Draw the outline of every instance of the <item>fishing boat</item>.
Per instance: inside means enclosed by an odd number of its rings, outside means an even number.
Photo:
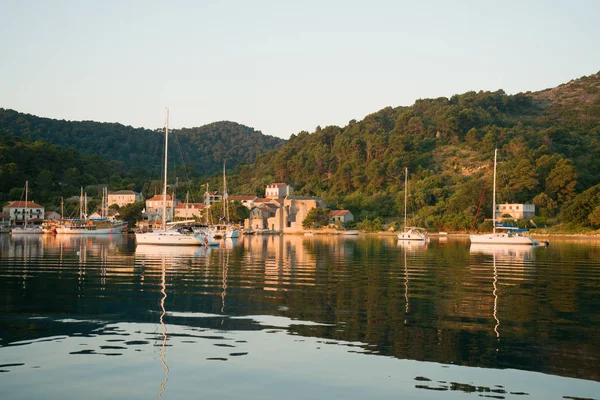
[[[497,160],[497,149],[495,149],[494,156],[493,196],[493,216],[492,218],[493,232],[484,234],[470,234],[470,240],[472,244],[489,244],[512,245],[525,245],[534,246],[540,244],[530,237],[525,235],[522,230],[515,227],[497,226],[496,221],[496,182]],[[499,232],[496,230],[503,230]]]
[[[416,227],[407,227],[407,207],[408,185],[408,168],[405,168],[405,188],[404,192],[405,196],[404,201],[404,230],[398,234],[398,240],[403,241],[418,241],[429,242],[429,236],[427,232],[424,228]]]
[[[194,231],[194,229],[186,227],[179,227],[173,226],[169,229],[166,218],[167,214],[166,206],[167,202],[167,172],[168,166],[167,162],[168,152],[168,130],[169,110],[166,108],[165,137],[164,166],[163,197],[162,206],[162,230],[150,232],[135,232],[136,241],[138,245],[189,245],[198,246],[207,245],[209,242],[207,235],[201,232]]]

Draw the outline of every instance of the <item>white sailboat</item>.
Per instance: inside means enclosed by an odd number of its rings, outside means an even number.
[[[41,226],[32,225],[28,225],[27,210],[31,208],[28,200],[28,181],[26,181],[25,188],[25,198],[23,220],[23,226],[16,226],[11,229],[11,234],[42,234],[43,230]]]
[[[229,217],[229,205],[227,189],[226,178],[225,165],[224,161],[223,168],[223,181],[224,189],[223,200],[224,214],[226,226],[224,228],[224,232],[225,238],[230,239],[239,238],[239,230],[230,224]]]
[[[407,206],[408,184],[408,168],[405,168],[405,188],[404,211],[404,231],[397,234],[399,241],[417,241],[428,242],[429,238],[428,234],[424,228],[414,227],[407,227]]]
[[[178,228],[174,227],[167,229],[167,212],[166,208],[167,200],[167,166],[168,144],[168,127],[169,111],[166,109],[164,167],[163,197],[162,206],[162,230],[151,232],[136,232],[135,235],[137,244],[164,245],[193,245],[198,246],[205,245],[208,240],[207,236],[202,233],[193,231],[193,229],[186,229],[182,227]]]
[[[496,228],[496,180],[497,158],[497,150],[495,148],[494,159],[493,197],[493,218],[492,216],[493,232],[490,234],[470,234],[470,240],[472,244],[484,244],[515,245],[538,245],[539,243],[533,239],[518,232],[513,232],[511,228]],[[506,229],[502,232],[496,232],[497,229]]]

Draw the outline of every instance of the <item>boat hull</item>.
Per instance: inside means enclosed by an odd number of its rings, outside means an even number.
[[[31,227],[27,228],[12,228],[10,232],[12,234],[42,234],[43,232],[42,228],[40,227]]]
[[[144,245],[144,244],[153,245],[167,245],[172,246],[183,245],[202,246],[207,244],[204,242],[205,237],[197,234],[183,234],[176,232],[162,232],[135,233],[135,235],[137,244]]]
[[[127,224],[126,224],[103,228],[91,227],[82,227],[60,226],[56,227],[55,230],[57,234],[93,235],[119,234],[120,233],[127,228]]]
[[[470,239],[471,243],[476,244],[499,244],[522,245],[528,245],[532,246],[537,244],[537,242],[531,238],[527,236],[519,235],[511,235],[504,233],[495,233],[497,234],[492,234],[470,235]]]

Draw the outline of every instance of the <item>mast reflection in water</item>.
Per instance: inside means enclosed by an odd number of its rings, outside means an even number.
[[[441,398],[444,392],[476,393],[501,398],[528,395],[532,398],[593,398],[600,392],[598,370],[600,349],[596,334],[600,318],[600,242],[554,241],[550,248],[476,248],[463,239],[432,240],[428,246],[402,245],[393,237],[255,236],[224,243],[218,248],[137,246],[128,236],[12,238],[4,234],[0,238],[0,380],[5,396],[50,399],[79,398],[147,398],[151,396],[178,398],[399,398]]]

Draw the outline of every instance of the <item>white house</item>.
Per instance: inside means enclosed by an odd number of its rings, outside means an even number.
[[[239,196],[231,195],[233,196],[228,196],[228,200],[231,202],[237,201],[241,202],[244,206],[251,210],[255,205],[255,202],[258,198],[255,196]]]
[[[3,213],[8,214],[13,225],[21,225],[27,223],[40,224],[43,222],[45,211],[44,207],[32,201],[14,201],[2,208]]]
[[[354,217],[352,213],[348,210],[332,210],[329,215],[331,223],[341,223],[342,225],[349,221],[353,221]]]
[[[49,221],[59,220],[61,217],[61,216],[58,212],[54,211],[48,211],[50,212],[46,212],[44,216],[44,220]]]
[[[282,199],[289,195],[293,194],[293,188],[285,183],[273,183],[266,186],[265,197],[275,199]]]
[[[203,203],[181,203],[175,206],[175,219],[183,219],[185,220],[190,219],[201,219],[204,211],[206,207]]]

